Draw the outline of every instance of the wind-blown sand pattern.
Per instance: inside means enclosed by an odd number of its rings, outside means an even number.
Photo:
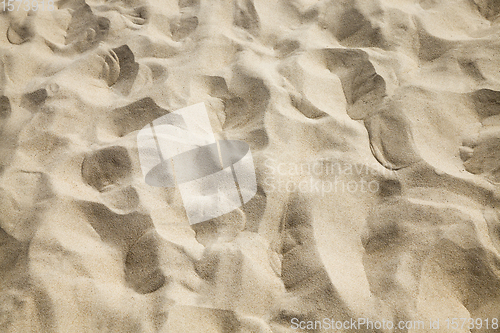
[[[469,332],[469,319],[483,323],[472,332],[499,332],[492,323],[500,314],[500,2],[491,0],[154,0],[63,0],[54,2],[52,10],[2,10],[0,22],[0,332],[306,332],[328,332],[324,319],[344,322],[360,318],[397,323],[425,322],[425,327],[343,328],[337,332]],[[139,130],[164,114],[204,101],[218,139],[246,141],[251,147],[259,186],[255,197],[237,210],[207,222],[189,225],[178,189],[147,186],[140,169],[136,138]],[[445,326],[453,318],[466,318],[467,324],[454,329]],[[429,321],[441,320],[439,328],[429,326]],[[313,330],[308,323],[322,322]]]

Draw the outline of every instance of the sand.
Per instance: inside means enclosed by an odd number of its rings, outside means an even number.
[[[500,6],[497,0],[126,0],[62,0],[19,9],[0,8],[0,133],[0,332],[256,332],[499,332],[500,305]],[[249,144],[258,185],[255,197],[237,209],[205,222],[190,225],[179,188],[148,186],[141,170],[137,139],[140,130],[161,116],[203,102],[217,140],[240,140]]]

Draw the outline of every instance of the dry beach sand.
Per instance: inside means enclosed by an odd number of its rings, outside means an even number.
[[[499,332],[500,301],[500,1],[487,0],[60,0],[35,10],[0,7],[0,209],[0,332],[267,332]],[[257,194],[242,207],[212,220],[190,226],[178,188],[151,187],[143,179],[137,145],[137,132],[154,120],[173,111],[201,102],[205,103],[212,128],[219,139],[242,140],[250,145],[258,184]],[[360,318],[387,323],[383,327],[349,326]],[[334,321],[350,322],[337,331],[327,326]],[[453,318],[464,318],[457,327],[449,326]]]

